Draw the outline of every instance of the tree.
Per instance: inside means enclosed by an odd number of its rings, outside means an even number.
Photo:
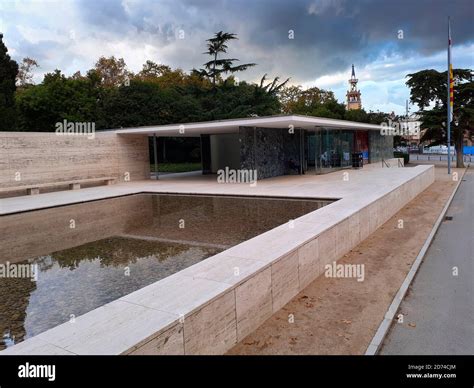
[[[367,113],[367,121],[365,122],[372,124],[376,124],[378,125],[388,121],[389,118],[391,118],[391,114],[386,113],[377,111],[378,112],[369,111],[369,113]]]
[[[88,78],[86,77],[88,76],[83,76],[80,71],[77,71],[69,78],[77,80],[84,79]]]
[[[410,98],[411,102],[418,105],[421,116],[422,125],[426,130],[421,139],[423,141],[428,140],[432,141],[432,145],[439,144],[447,142],[447,129],[446,125],[447,113],[447,72],[439,72],[432,69],[420,71],[416,73],[408,74],[409,79],[406,83],[410,88]],[[453,69],[454,81],[454,97],[453,120],[451,127],[456,153],[456,166],[460,168],[464,167],[463,156],[463,140],[465,131],[473,132],[474,110],[473,104],[474,90],[473,73],[471,69]],[[425,109],[433,105],[432,109],[427,110]]]
[[[276,95],[269,92],[257,84],[251,84],[244,81],[237,83],[232,82],[232,77],[229,77],[228,82],[223,83],[215,88],[212,93],[207,92],[197,96],[200,102],[201,110],[200,121],[205,121],[245,117],[256,116],[266,116],[280,113],[280,104]]]
[[[113,87],[117,87],[126,83],[130,80],[131,74],[126,68],[126,64],[123,58],[116,59],[114,56],[108,58],[104,57],[100,57],[96,63],[93,69],[88,72],[95,72],[99,78],[102,85],[107,88]]]
[[[341,119],[344,118],[345,112],[345,108],[343,104],[338,103],[334,96],[333,92],[320,89],[316,87],[309,88],[305,90],[300,86],[288,86],[290,87],[285,87],[278,93],[280,101],[282,105],[282,111],[286,114],[298,114],[321,117]]]
[[[19,66],[19,70],[16,78],[16,82],[19,87],[26,87],[33,84],[33,69],[39,67],[37,61],[31,58],[27,57],[22,60]]]
[[[211,55],[212,59],[204,64],[204,68],[198,72],[212,80],[213,87],[215,88],[217,79],[221,77],[224,74],[231,73],[233,74],[239,71],[243,71],[250,67],[257,65],[254,63],[250,63],[238,65],[234,65],[234,62],[239,61],[237,58],[218,58],[220,54],[227,53],[228,48],[227,43],[232,40],[238,39],[236,34],[220,31],[215,34],[213,38],[208,39],[207,50],[204,54]]]
[[[55,124],[64,120],[75,122],[91,122],[98,123],[101,117],[98,102],[100,89],[97,88],[93,80],[86,77],[80,79],[66,78],[58,69],[52,73],[45,74],[42,84],[31,86],[24,90],[15,97],[19,115],[18,130],[26,131],[51,132],[55,130]],[[96,123],[96,127],[100,126]]]
[[[259,89],[264,92],[270,95],[274,95],[277,96],[279,92],[283,89],[290,79],[291,78],[287,78],[284,82],[280,83],[278,83],[278,82],[280,78],[278,76],[273,79],[273,81],[265,85],[265,83],[267,75],[266,72],[262,77],[259,85]]]
[[[350,110],[346,110],[344,117],[345,119],[349,121],[360,122],[364,122],[364,123],[368,122],[368,116],[367,112],[363,109],[354,109]]]
[[[107,90],[102,101],[102,117],[104,117],[103,128],[111,128],[130,127],[152,125],[159,125],[191,121],[199,121],[203,114],[199,105],[200,101],[188,95],[182,93],[175,88],[163,88],[156,83],[136,80],[132,79],[129,86],[121,86],[117,88]]]
[[[170,67],[166,65],[156,63],[148,59],[144,65],[143,63],[142,70],[134,77],[142,80],[150,80],[158,78],[162,76],[166,73],[170,73],[172,71]]]
[[[0,131],[14,130],[16,120],[15,103],[14,97],[16,88],[15,82],[18,71],[18,65],[8,54],[8,50],[3,41],[3,34],[0,33]]]

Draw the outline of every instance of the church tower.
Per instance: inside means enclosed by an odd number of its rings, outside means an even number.
[[[361,94],[359,90],[357,90],[357,85],[358,79],[356,79],[355,74],[354,65],[352,65],[352,70],[351,79],[349,80],[349,84],[350,86],[346,96],[347,96],[347,110],[361,109]]]

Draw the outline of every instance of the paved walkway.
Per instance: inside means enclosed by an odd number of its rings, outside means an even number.
[[[449,354],[474,354],[474,186],[474,170],[468,169],[447,213],[453,220],[442,223],[407,295],[401,306],[400,311],[403,315],[403,323],[394,323],[385,341],[380,354],[392,355],[401,354],[432,354],[436,355]],[[453,276],[453,267],[458,267],[458,276]]]
[[[255,186],[243,183],[237,184],[222,184],[218,183],[215,175],[176,174],[160,177],[160,180],[151,180],[135,181],[111,185],[86,188],[78,190],[60,191],[41,194],[0,199],[0,215],[84,202],[145,192],[196,194],[273,196],[317,198],[340,198],[344,200],[336,207],[346,205],[346,211],[355,206],[357,201],[367,204],[427,170],[430,166],[418,166],[411,168],[381,168],[380,163],[370,164],[359,170],[344,170],[324,175],[282,176],[260,180]]]

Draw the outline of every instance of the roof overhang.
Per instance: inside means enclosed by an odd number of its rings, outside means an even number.
[[[253,117],[238,119],[220,120],[212,121],[176,124],[118,129],[112,130],[119,135],[151,135],[171,137],[192,136],[198,136],[202,134],[215,134],[238,133],[240,127],[284,128],[298,128],[310,130],[321,129],[338,130],[336,129],[359,130],[375,130],[380,131],[381,126],[372,124],[363,123],[341,120],[299,115],[288,115],[284,116]]]

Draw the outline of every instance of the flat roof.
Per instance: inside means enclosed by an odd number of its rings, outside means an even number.
[[[341,120],[300,115],[275,115],[273,116],[244,118],[187,123],[128,128],[112,129],[116,133],[122,135],[142,134],[162,136],[197,136],[201,134],[215,134],[238,133],[240,127],[288,128],[292,125],[296,129],[309,129],[307,130],[322,128],[328,129],[369,130],[376,130],[380,131],[381,127],[380,125]]]

